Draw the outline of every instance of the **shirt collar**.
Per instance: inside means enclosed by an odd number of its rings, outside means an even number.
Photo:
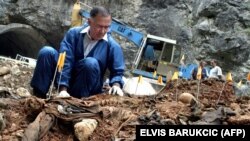
[[[79,33],[87,33],[87,35],[90,28],[89,26],[85,28]],[[107,33],[103,36],[103,38],[102,39],[108,42]]]

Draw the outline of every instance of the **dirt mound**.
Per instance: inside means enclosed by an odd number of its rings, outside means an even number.
[[[178,97],[183,93],[189,93],[196,97],[196,99],[207,106],[215,106],[218,104],[228,105],[234,101],[236,100],[232,83],[214,79],[208,79],[206,80],[200,80],[202,81],[194,80],[184,80],[172,81],[168,83],[161,93],[166,93],[170,98],[174,100],[178,100]]]

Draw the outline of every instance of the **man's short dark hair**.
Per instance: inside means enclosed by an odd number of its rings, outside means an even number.
[[[213,59],[213,60],[210,61],[213,62],[216,64],[217,64],[217,61]]]
[[[94,7],[90,12],[90,17],[94,18],[95,17],[98,15],[106,17],[111,15],[109,11],[105,8],[101,6],[97,6],[99,7]]]
[[[206,65],[206,62],[204,61],[200,61],[200,65],[199,63],[200,66],[205,65]]]

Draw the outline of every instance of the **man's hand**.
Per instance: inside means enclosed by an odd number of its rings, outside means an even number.
[[[124,95],[122,90],[121,89],[118,85],[113,85],[109,91],[109,94],[123,96]]]
[[[63,90],[61,91],[60,91],[59,95],[56,97],[70,97],[69,93],[67,91]]]

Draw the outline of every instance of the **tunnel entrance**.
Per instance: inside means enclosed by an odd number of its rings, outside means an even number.
[[[32,58],[36,58],[38,53],[39,49],[47,43],[45,38],[38,33],[35,29],[28,25],[20,24],[11,24],[7,25],[0,25],[0,56],[15,58],[17,54],[28,57]]]

